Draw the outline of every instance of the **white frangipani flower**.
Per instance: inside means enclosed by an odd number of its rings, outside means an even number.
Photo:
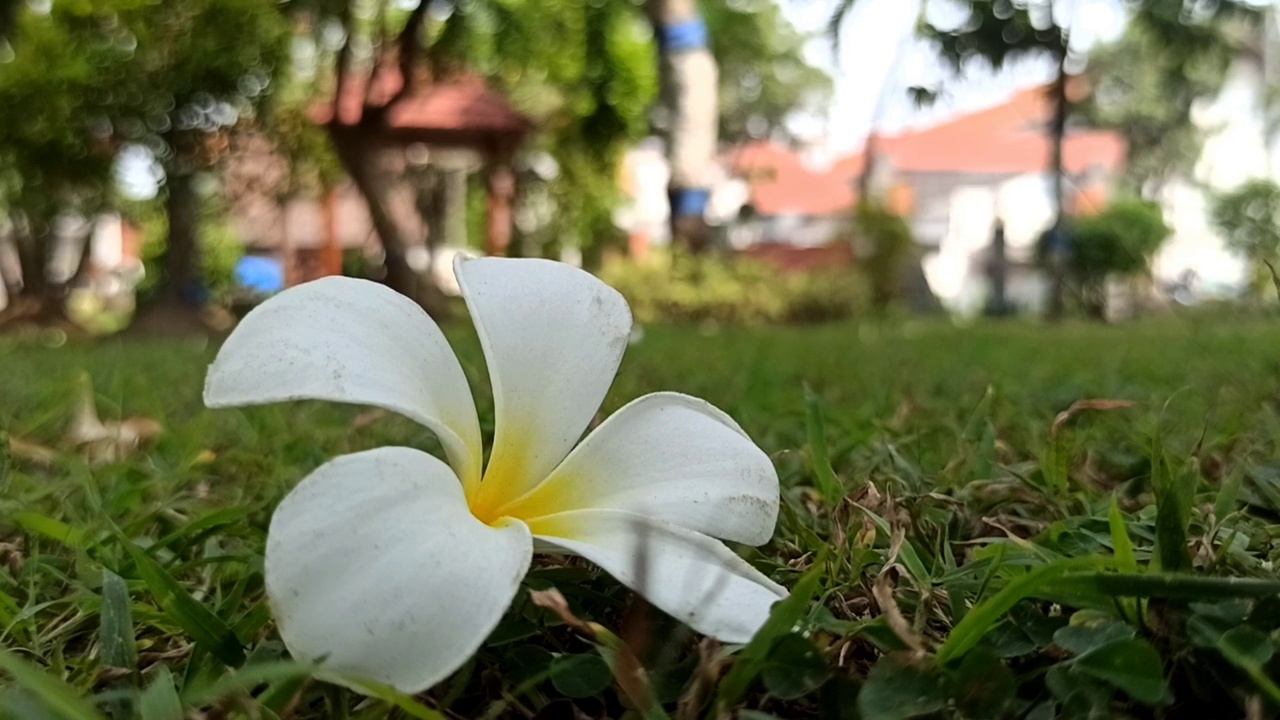
[[[659,608],[705,634],[730,642],[747,642],[785,591],[713,538],[758,545],[772,537],[778,509],[778,478],[770,460],[728,416],[701,400],[674,393],[649,394],[625,406],[578,443],[615,376],[631,330],[631,314],[622,296],[583,270],[544,260],[482,259],[458,261],[455,270],[487,359],[494,392],[495,437],[487,468],[482,468],[481,434],[474,402],[461,366],[438,326],[415,304],[378,283],[331,277],[286,290],[249,313],[222,348],[209,370],[204,397],[210,407],[245,406],[308,398],[380,407],[416,420],[439,437],[450,463],[411,448],[389,447],[338,457],[310,474],[280,503],[270,523],[265,560],[266,589],[284,641],[294,657],[320,661],[324,678],[355,686],[371,680],[408,692],[422,691],[448,676],[474,653],[501,619],[529,567],[533,550],[578,554],[603,568]]]

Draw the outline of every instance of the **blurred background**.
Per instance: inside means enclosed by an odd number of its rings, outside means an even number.
[[[444,317],[456,306],[451,260],[459,254],[552,257],[598,271],[628,296],[640,321],[801,322],[899,313],[1120,319],[1193,305],[1255,309],[1276,303],[1273,265],[1280,250],[1280,38],[1271,4],[1239,0],[49,0],[0,0],[0,322],[7,328],[55,328],[68,333],[221,332],[255,303],[288,286],[337,273],[380,280]]]

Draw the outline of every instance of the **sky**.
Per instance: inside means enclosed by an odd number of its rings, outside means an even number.
[[[838,57],[833,54],[832,45],[825,32],[835,0],[777,0],[792,23],[803,32],[816,34],[805,50],[810,62],[828,72],[834,80],[834,93],[828,110],[819,121],[809,118],[799,121],[798,133],[825,135],[824,146],[838,154],[858,149],[873,124],[878,98],[886,92],[879,130],[886,131],[940,121],[958,113],[996,104],[1020,89],[1049,81],[1054,70],[1045,62],[1025,62],[1010,66],[1000,73],[974,72],[956,82],[948,81],[946,94],[929,110],[914,109],[905,89],[913,85],[931,85],[949,76],[927,47],[913,37],[922,0],[860,0],[843,22]],[[1072,29],[1072,44],[1081,50],[1117,37],[1125,24],[1122,0],[1075,0],[1058,3],[1059,22],[1067,21]],[[946,0],[933,0],[928,11],[940,23],[957,21],[960,17]]]

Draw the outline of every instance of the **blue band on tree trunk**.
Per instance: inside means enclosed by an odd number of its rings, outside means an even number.
[[[696,17],[678,24],[662,27],[658,34],[658,40],[661,47],[674,52],[689,51],[707,48],[709,34],[705,23],[700,17]]]
[[[710,193],[709,189],[695,188],[672,188],[669,192],[669,198],[673,217],[690,217],[695,216],[699,217],[703,215],[709,202]]]

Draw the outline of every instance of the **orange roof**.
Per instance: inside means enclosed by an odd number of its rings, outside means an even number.
[[[830,215],[853,208],[855,193],[853,180],[857,177],[836,172],[836,168],[822,169],[807,166],[797,153],[776,143],[762,141],[747,144],[736,149],[728,161],[734,175],[746,178],[751,188],[751,203],[757,212],[767,215]]]
[[[505,96],[493,90],[478,76],[464,74],[452,78],[429,83],[408,93],[390,108],[385,119],[387,128],[395,130],[457,131],[523,134],[533,126],[528,119],[513,108]],[[338,103],[339,122],[345,125],[359,123],[366,107],[380,107],[391,101],[404,85],[399,71],[388,67],[376,75],[371,88],[366,77],[353,78],[345,82]],[[310,119],[323,125],[333,120],[333,103],[327,101],[313,105]]]
[[[1049,165],[1051,146],[1046,130],[1053,110],[1045,87],[1023,90],[1004,103],[927,128],[876,138],[875,152],[889,158],[895,171],[902,173],[954,173],[1021,174],[1044,172]],[[866,160],[861,153],[841,158],[826,170],[808,168],[793,151],[774,143],[758,142],[741,147],[730,160],[734,173],[750,179],[753,205],[762,214],[828,215],[850,209],[854,204],[857,180],[864,170]],[[1094,166],[1116,171],[1125,164],[1126,147],[1121,136],[1111,131],[1069,128],[1064,147],[1064,164],[1068,173],[1079,174]]]
[[[1052,105],[1045,88],[1039,87],[1019,92],[1006,103],[928,128],[880,138],[879,150],[892,158],[895,169],[904,172],[956,172],[1008,174],[1032,173],[1045,170],[1049,162],[1051,147],[1047,127],[1052,118]],[[1101,130],[1068,128],[1064,149],[1064,162],[1067,173],[1080,173],[1095,165],[1114,170],[1123,165],[1126,151],[1125,143],[1117,133]]]

